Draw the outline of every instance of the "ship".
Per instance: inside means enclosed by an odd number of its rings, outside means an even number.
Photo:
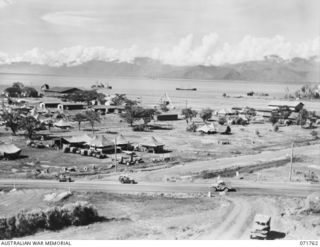
[[[180,90],[189,91],[197,91],[197,88],[182,88],[178,87],[180,88],[176,88],[176,90]]]

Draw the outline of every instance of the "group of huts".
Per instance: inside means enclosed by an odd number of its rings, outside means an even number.
[[[92,136],[90,135],[85,134],[76,136],[68,137],[63,137],[55,139],[55,145],[57,146],[65,152],[78,153],[82,155],[87,155],[91,156],[97,154],[101,155],[104,154],[108,154],[116,152],[120,152],[123,150],[132,151],[132,150],[152,152],[155,153],[160,153],[164,151],[164,144],[160,142],[153,136],[140,141],[139,144],[134,144],[134,142],[128,140],[121,134],[115,138],[109,138],[104,135],[96,135]]]

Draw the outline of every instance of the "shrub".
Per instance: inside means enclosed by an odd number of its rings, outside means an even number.
[[[218,122],[220,125],[224,125],[227,121],[226,117],[220,117],[218,121]]]
[[[310,133],[310,135],[316,139],[318,138],[318,132],[314,130],[313,129]]]
[[[275,131],[273,132],[278,132],[279,130],[279,125],[277,124],[275,124],[273,130]]]

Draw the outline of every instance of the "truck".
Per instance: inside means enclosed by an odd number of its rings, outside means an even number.
[[[131,179],[127,176],[122,175],[118,177],[120,178],[119,179],[120,183],[125,184],[137,184],[137,182],[133,179]]]
[[[61,182],[74,182],[74,180],[70,177],[72,176],[61,174],[58,176],[58,181]]]
[[[267,215],[257,214],[254,219],[252,229],[250,232],[250,239],[254,239],[265,240],[267,239],[270,232],[270,229],[271,217]]]
[[[210,186],[210,190],[211,189],[217,192],[228,191],[226,192],[232,191],[236,191],[235,188],[232,187],[228,185],[222,180],[218,180],[218,181]]]

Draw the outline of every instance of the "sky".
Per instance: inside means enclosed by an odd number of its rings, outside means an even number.
[[[306,58],[320,54],[320,21],[319,17],[320,1],[315,0],[160,0],[29,0],[0,0],[0,64],[22,61],[55,66],[80,64],[94,59],[108,61],[115,60],[131,62],[135,57],[146,56],[171,64],[180,65],[200,64],[207,65],[216,65],[262,59],[267,55],[275,54],[287,59],[298,56]]]

